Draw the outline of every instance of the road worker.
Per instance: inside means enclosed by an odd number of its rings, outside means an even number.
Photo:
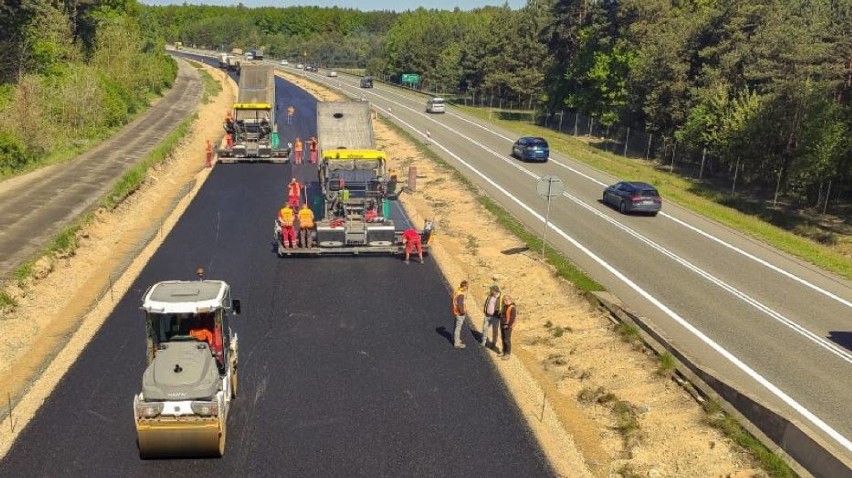
[[[455,324],[453,338],[454,347],[458,349],[462,349],[466,347],[461,338],[461,330],[466,318],[465,300],[468,287],[468,281],[463,280],[458,288],[453,295],[452,304],[453,315],[455,316]]]
[[[298,207],[301,201],[302,185],[296,178],[292,178],[288,186],[288,204],[294,209]]]
[[[370,207],[366,212],[364,218],[366,223],[367,222],[374,222],[378,216],[378,214],[375,208],[374,207]]]
[[[318,154],[317,150],[318,142],[316,137],[313,136],[308,140],[310,156],[310,162],[313,164],[317,164]]]
[[[295,163],[298,165],[302,164],[303,156],[303,143],[300,138],[301,137],[296,137],[295,140],[294,145]]]
[[[483,309],[484,318],[482,328],[481,345],[484,347],[489,347],[497,351],[498,328],[504,305],[500,288],[495,284],[490,287],[490,292],[484,304]],[[491,329],[491,342],[487,340],[489,329]]]
[[[295,212],[289,203],[283,206],[279,212],[278,219],[279,226],[281,227],[281,241],[284,248],[297,247],[294,228]]]
[[[510,296],[506,295],[503,295],[503,310],[500,316],[501,328],[501,335],[503,347],[502,352],[503,355],[502,360],[508,360],[511,354],[511,336],[514,325],[516,321],[516,307]]]
[[[288,125],[292,124],[292,119],[295,113],[295,109],[294,106],[290,105],[287,109],[287,123]]]
[[[212,349],[214,342],[214,335],[212,331],[202,325],[200,319],[196,317],[192,319],[192,324],[189,329],[188,334],[196,340],[206,342]]]
[[[410,254],[416,247],[418,254],[421,265],[424,263],[422,250],[421,237],[419,232],[415,228],[410,228],[403,232],[402,239],[403,243],[405,246],[405,264],[409,264]]]
[[[298,213],[299,223],[299,229],[300,243],[302,247],[306,247],[308,248],[313,247],[313,239],[312,232],[315,225],[315,220],[313,211],[308,207],[307,203],[303,203]]]

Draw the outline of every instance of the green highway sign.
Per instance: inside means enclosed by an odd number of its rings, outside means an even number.
[[[420,75],[418,74],[407,73],[401,75],[401,83],[404,85],[417,85],[420,81]]]

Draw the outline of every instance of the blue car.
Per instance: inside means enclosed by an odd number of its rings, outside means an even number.
[[[523,161],[529,161],[546,162],[549,158],[549,146],[546,140],[540,137],[522,137],[513,144],[511,155]]]
[[[653,216],[657,214],[661,209],[662,201],[660,195],[654,187],[644,182],[631,182],[623,181],[610,186],[605,189],[603,193],[602,200],[603,204],[609,204],[615,207],[623,214],[632,212],[647,213]]]

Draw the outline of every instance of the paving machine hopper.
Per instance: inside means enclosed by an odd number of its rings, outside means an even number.
[[[200,281],[171,281],[159,282],[148,289],[144,296],[142,308],[145,314],[147,335],[147,367],[143,376],[141,392],[134,397],[133,408],[140,458],[175,457],[221,457],[225,450],[228,411],[237,390],[238,340],[228,325],[228,315],[240,313],[240,301],[231,298],[229,284],[216,280],[203,280],[203,271],[199,270]]]

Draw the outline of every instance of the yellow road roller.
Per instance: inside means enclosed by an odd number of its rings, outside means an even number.
[[[155,284],[145,292],[142,308],[145,314],[147,334],[147,367],[143,375],[142,391],[134,397],[133,407],[140,458],[221,457],[225,451],[228,412],[237,390],[238,338],[229,328],[228,317],[240,313],[240,301],[232,298],[229,285],[223,281],[203,279],[204,272],[199,268],[197,281],[166,281]]]

